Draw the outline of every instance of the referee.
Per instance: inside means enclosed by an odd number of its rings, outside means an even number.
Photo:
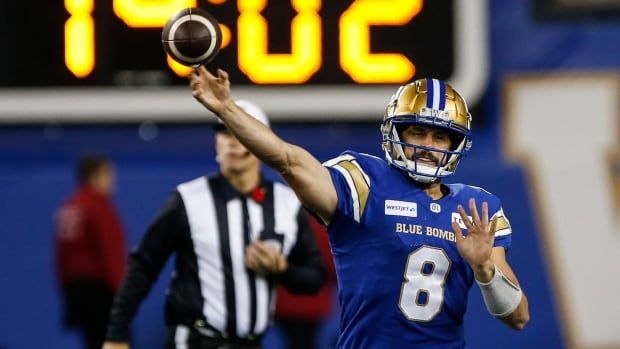
[[[248,349],[261,348],[260,341],[272,318],[275,286],[277,282],[295,293],[313,293],[318,291],[326,277],[321,255],[305,213],[292,190],[282,184],[265,180],[261,175],[259,160],[245,148],[221,123],[216,128],[215,146],[220,173],[213,176],[202,177],[179,185],[150,226],[137,249],[132,252],[128,272],[116,297],[110,316],[104,349],[128,348],[128,329],[140,303],[147,294],[170,255],[176,253],[175,271],[168,291],[165,311],[169,332],[166,348],[213,349]],[[246,101],[237,101],[238,106],[267,126],[267,118],[260,108]]]

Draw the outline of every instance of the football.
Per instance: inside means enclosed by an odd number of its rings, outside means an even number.
[[[222,34],[217,20],[209,13],[203,9],[195,8],[185,8],[169,18],[162,31],[162,42],[164,50],[175,60],[180,63],[189,66],[196,66],[207,63],[213,59],[218,53],[220,49],[222,40]]]

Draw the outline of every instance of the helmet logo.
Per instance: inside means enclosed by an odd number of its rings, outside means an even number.
[[[434,117],[447,121],[451,120],[450,119],[449,113],[447,111],[429,108],[424,107],[420,109],[419,115],[422,116],[430,117]]]

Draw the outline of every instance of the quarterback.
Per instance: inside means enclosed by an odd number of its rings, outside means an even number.
[[[381,128],[385,159],[350,151],[322,164],[305,150],[282,140],[269,129],[247,115],[233,102],[227,73],[219,69],[215,76],[201,66],[189,77],[193,96],[203,105],[218,116],[248,149],[281,174],[306,207],[325,223],[328,230],[338,278],[341,313],[339,348],[464,348],[463,318],[466,308],[469,289],[477,283],[489,312],[512,328],[522,329],[529,320],[527,299],[506,259],[506,251],[510,248],[512,232],[510,224],[497,197],[481,188],[460,184],[443,184],[440,179],[453,174],[460,160],[471,147],[470,114],[463,98],[449,85],[436,79],[421,79],[399,88],[388,103]]]

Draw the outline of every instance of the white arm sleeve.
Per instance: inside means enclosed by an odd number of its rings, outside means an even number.
[[[485,283],[480,282],[476,279],[482,293],[484,301],[489,312],[493,315],[500,318],[507,316],[515,310],[521,301],[522,291],[518,286],[513,283],[502,273],[501,269],[495,266],[494,270],[494,274],[492,278],[489,282]]]

